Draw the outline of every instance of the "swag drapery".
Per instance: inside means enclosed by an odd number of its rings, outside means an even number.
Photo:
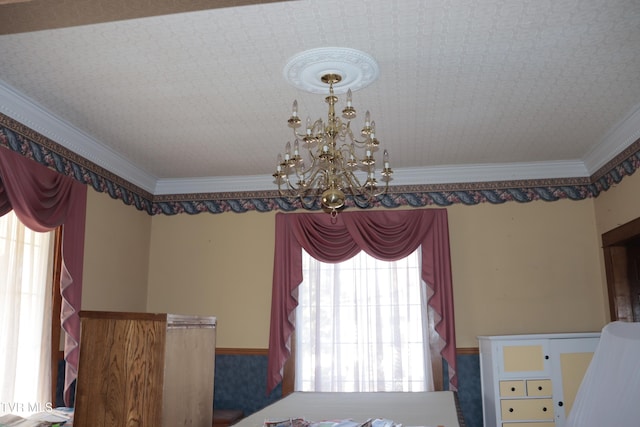
[[[281,382],[284,363],[290,355],[290,339],[294,329],[294,312],[297,305],[294,291],[302,281],[302,247],[317,260],[332,263],[347,260],[362,250],[374,257],[382,260],[393,261],[406,257],[422,245],[422,278],[433,293],[427,304],[440,316],[435,328],[444,345],[440,353],[448,364],[449,390],[457,390],[455,350],[455,331],[447,212],[443,209],[422,210],[343,212],[338,215],[334,224],[329,214],[291,214],[277,213],[276,218],[276,230],[267,380],[268,394]]]
[[[77,374],[80,325],[79,313],[81,300],[86,205],[87,189],[85,185],[69,177],[60,174],[21,155],[3,147],[0,151],[0,217],[13,209],[16,215],[25,226],[37,232],[45,232],[50,231],[63,224],[62,253],[63,258],[60,285],[62,300],[61,315],[61,324],[65,333],[65,353],[66,369],[64,391],[65,404],[70,405],[70,387]]]

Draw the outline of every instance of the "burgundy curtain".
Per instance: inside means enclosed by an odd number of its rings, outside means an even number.
[[[63,258],[60,286],[62,299],[61,318],[62,327],[66,333],[65,350],[66,369],[64,395],[65,404],[70,405],[70,386],[77,374],[80,324],[79,315],[81,299],[83,264],[86,200],[87,190],[85,185],[69,177],[63,175],[5,148],[0,148],[0,217],[13,209],[23,224],[34,231],[41,232],[50,231],[63,224],[62,254]]]
[[[277,213],[276,218],[276,232],[268,368],[267,389],[269,393],[281,382],[283,366],[290,354],[290,338],[294,329],[293,313],[297,305],[293,292],[302,281],[302,247],[314,258],[324,262],[339,262],[349,259],[362,250],[375,258],[391,261],[406,257],[422,245],[422,278],[433,293],[427,304],[440,316],[436,329],[444,343],[441,353],[449,367],[449,386],[452,391],[457,389],[455,350],[456,346],[447,212],[443,209],[423,210],[344,212],[338,215],[334,224],[329,214],[291,214]]]

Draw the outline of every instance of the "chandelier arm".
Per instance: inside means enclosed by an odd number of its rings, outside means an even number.
[[[287,174],[284,178],[284,180],[286,185],[284,189],[285,190],[281,190],[279,185],[280,194],[283,195],[283,193],[287,193],[289,197],[292,197],[297,196],[297,189],[293,185],[290,180],[288,175]]]
[[[377,185],[373,188],[375,188],[379,190],[374,192],[368,191],[368,194],[370,194],[372,198],[376,198],[388,192],[389,186],[389,180],[387,179],[383,179],[385,185],[381,188]],[[376,179],[376,185],[378,182]]]
[[[370,139],[359,140],[354,137],[352,141],[360,148],[363,147],[371,146],[371,149],[372,151],[377,150],[377,147],[375,147],[371,144],[373,144]]]
[[[366,140],[361,140],[353,139],[351,142],[354,144],[355,148],[362,149],[366,149],[371,151],[372,152],[378,151],[378,146],[374,145],[370,140],[364,139]]]
[[[306,187],[311,188],[315,185],[318,178],[318,175],[323,173],[324,171],[318,168],[316,168],[306,180],[307,184]]]
[[[318,170],[314,172],[313,179],[309,181],[309,185],[308,190],[304,193],[299,194],[300,201],[306,209],[310,209],[315,206],[315,202],[321,197],[324,191],[323,188],[325,188],[329,185],[327,184],[328,178],[325,170]],[[320,204],[324,206],[324,202]],[[309,198],[311,200],[305,200]]]
[[[350,122],[345,123],[347,124],[343,124],[343,126],[338,134],[339,140],[349,141],[355,143],[359,147],[364,147],[368,145],[373,145],[373,143],[370,138],[371,137],[366,136],[365,139],[359,140],[354,134],[350,126]]]
[[[293,133],[295,138],[298,139],[304,139],[305,136],[307,136],[306,133],[300,133],[293,129]]]
[[[311,189],[304,192],[301,192],[297,189],[289,182],[288,178],[284,178],[288,185],[288,188],[282,189],[279,182],[279,192],[280,196],[285,197],[290,204],[294,204],[296,199],[299,199],[302,206],[306,209],[312,209],[318,196],[316,195],[311,196],[309,201],[305,200],[309,197],[307,194]]]
[[[364,192],[364,185],[360,183],[358,178],[352,171],[348,171],[344,170],[346,171],[341,175],[346,183],[350,193],[355,196],[359,192]],[[358,191],[354,191],[355,188]]]
[[[297,198],[299,196],[295,193],[294,193],[290,187],[288,177],[283,177],[284,180],[287,185],[282,188],[282,184],[281,179],[278,183],[278,189],[280,196],[281,196],[287,199],[289,203],[294,204],[293,199]]]
[[[282,196],[286,195],[291,198],[299,198],[304,206],[308,209],[312,207],[314,202],[309,203],[305,201],[305,198],[309,197],[309,193],[314,192],[314,186],[317,185],[317,180],[322,177],[317,176],[321,171],[320,169],[316,169],[310,177],[306,185],[303,186],[299,185],[294,185],[289,178],[288,174],[282,177],[286,184],[285,190],[281,189],[281,184],[279,181],[279,191]],[[317,197],[317,194],[313,196],[313,198]]]
[[[352,144],[346,144],[346,143],[340,146],[340,150],[342,157],[342,166],[345,170],[352,171],[356,169],[360,161],[357,157],[357,154],[355,148]]]
[[[300,167],[294,167],[294,172],[297,178],[305,180],[304,179],[307,174],[313,171],[317,173],[315,170],[317,169],[318,165],[318,158],[311,153],[310,152],[311,164],[306,169],[300,170]],[[310,179],[310,176],[309,178],[306,179]]]

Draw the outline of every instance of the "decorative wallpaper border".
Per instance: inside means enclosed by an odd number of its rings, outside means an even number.
[[[126,205],[133,205],[138,209],[152,214],[154,209],[152,201],[153,195],[78,155],[57,143],[26,126],[0,113],[0,145],[10,149],[36,161],[64,175],[69,176],[83,183],[90,185],[98,192],[107,192],[113,199],[121,199]]]
[[[267,212],[275,210],[294,211],[303,208],[299,200],[288,200],[275,191],[181,194],[155,196],[91,162],[7,116],[0,114],[0,145],[19,153],[61,173],[93,187],[95,191],[108,193],[112,198],[120,200],[152,215],[160,214],[164,215],[233,212],[239,213],[251,211]],[[589,178],[570,178],[428,185],[392,186],[388,194],[381,196],[371,204],[362,205],[352,198],[348,198],[346,207],[377,207],[394,208],[402,206],[420,207],[433,206],[445,207],[456,204],[474,205],[481,203],[501,204],[509,201],[528,202],[537,200],[554,201],[567,199],[576,200],[594,198],[640,168],[640,138]],[[322,210],[317,202],[310,210]]]

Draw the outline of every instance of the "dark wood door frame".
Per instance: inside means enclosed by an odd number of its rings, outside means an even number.
[[[632,294],[631,290],[629,274],[630,274],[629,263],[630,246],[636,244],[640,238],[640,218],[637,218],[629,222],[607,232],[602,235],[602,243],[604,255],[608,294],[610,314],[612,321],[618,320],[634,322],[640,319],[634,319],[633,310],[634,299],[636,296]]]

